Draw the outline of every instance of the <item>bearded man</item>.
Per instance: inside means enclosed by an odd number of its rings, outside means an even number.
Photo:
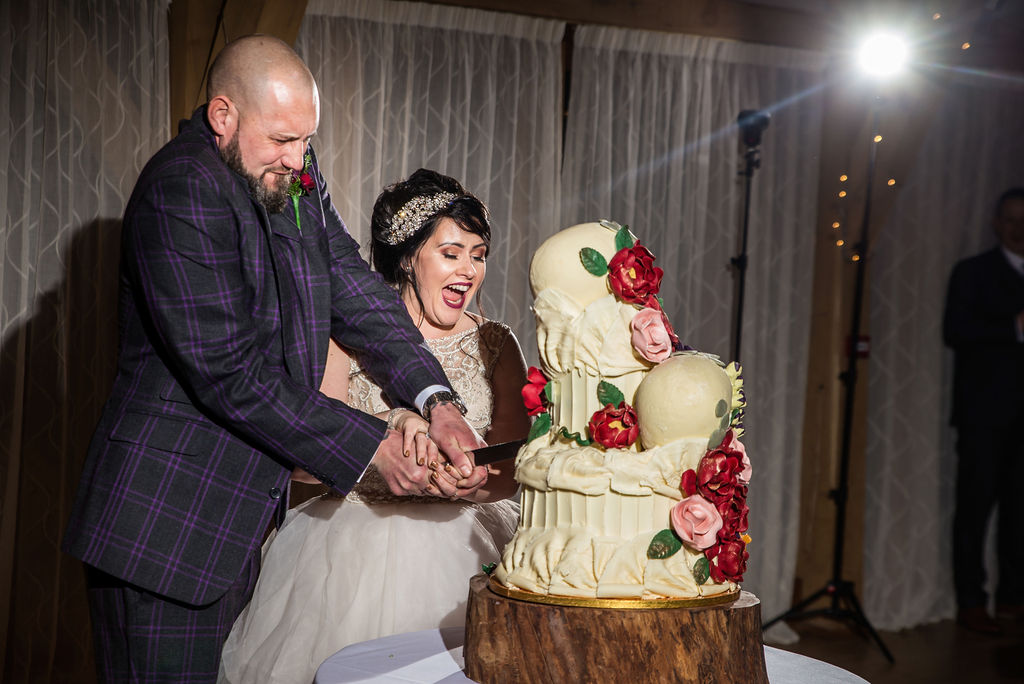
[[[460,412],[461,403],[394,292],[369,270],[332,204],[310,142],[319,124],[319,96],[311,72],[288,45],[269,36],[249,36],[226,45],[210,69],[206,104],[180,125],[179,134],[151,159],[141,173],[124,215],[120,283],[120,348],[116,379],[90,446],[64,542],[65,550],[85,562],[100,681],[215,681],[222,644],[252,592],[259,569],[260,545],[270,525],[284,517],[292,469],[301,469],[340,493],[348,492],[372,460],[395,494],[463,495],[485,483],[486,468],[473,466],[468,450],[482,444]],[[402,436],[377,419],[319,393],[330,336],[353,350],[391,398],[429,414],[432,437],[463,479],[431,484],[428,467],[403,456]]]

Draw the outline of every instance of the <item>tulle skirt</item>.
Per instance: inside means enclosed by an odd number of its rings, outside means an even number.
[[[323,660],[349,644],[403,632],[464,625],[469,579],[487,563],[500,561],[502,548],[511,538],[518,521],[518,503],[512,499],[489,504],[455,503],[406,503],[369,505],[353,499],[323,497],[306,502],[290,511],[283,526],[264,546],[263,565],[252,600],[236,621],[224,648],[220,681],[233,683],[309,684]]]

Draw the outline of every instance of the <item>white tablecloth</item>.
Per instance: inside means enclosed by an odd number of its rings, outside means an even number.
[[[428,630],[395,635],[348,646],[326,660],[317,671],[315,684],[336,684],[362,682],[375,682],[391,684],[463,683],[472,682],[463,673],[464,660],[462,654],[464,632],[462,628]],[[790,652],[766,646],[765,653],[768,677],[772,684],[868,684],[862,678],[832,665]]]

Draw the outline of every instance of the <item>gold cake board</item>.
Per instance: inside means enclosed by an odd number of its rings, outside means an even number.
[[[544,602],[517,595],[540,596],[494,586],[488,575],[480,574],[470,580],[464,652],[467,677],[482,684],[550,682],[740,682],[752,684],[768,684],[761,633],[760,601],[748,591],[733,592],[710,603],[652,607],[624,605],[620,599],[571,599],[552,604],[552,597],[542,597]],[[588,605],[581,602],[607,601],[615,605]],[[627,600],[628,604],[653,603]]]
[[[715,595],[687,598],[632,599],[624,598],[593,598],[547,595],[506,587],[491,575],[488,586],[490,590],[502,596],[519,600],[552,605],[572,606],[596,608],[631,609],[695,608],[729,603],[740,597],[740,589]]]

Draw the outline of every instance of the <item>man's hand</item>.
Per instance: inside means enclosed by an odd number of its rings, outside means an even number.
[[[473,471],[470,477],[459,480],[456,484],[455,498],[467,498],[473,494],[487,483],[488,477],[491,471],[485,466],[476,466]]]
[[[457,407],[450,403],[440,403],[431,410],[429,434],[442,454],[447,458],[450,464],[462,478],[470,478],[474,476],[474,464],[471,458],[466,452],[486,445],[461,414]]]
[[[395,430],[388,429],[383,440],[374,455],[371,461],[383,477],[392,493],[398,495],[439,494],[438,489],[429,483],[431,471],[424,465],[419,465],[416,458],[406,456],[403,434]]]

